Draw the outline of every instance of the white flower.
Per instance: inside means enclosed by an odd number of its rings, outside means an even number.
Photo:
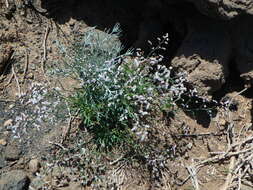
[[[139,113],[143,116],[148,115],[150,113],[140,110],[139,109]]]

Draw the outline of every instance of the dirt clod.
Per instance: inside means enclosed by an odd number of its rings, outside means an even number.
[[[22,152],[21,151],[18,147],[18,146],[10,144],[11,145],[8,145],[5,149],[4,155],[6,160],[9,161],[14,161],[19,159],[21,155]]]
[[[5,127],[10,126],[12,125],[13,121],[12,119],[9,119],[5,121],[3,126]]]
[[[33,174],[39,171],[40,165],[40,163],[38,159],[34,159],[30,160],[30,161],[28,165],[29,169],[29,171],[33,173]]]

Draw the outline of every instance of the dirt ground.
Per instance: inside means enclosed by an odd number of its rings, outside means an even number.
[[[234,88],[226,87],[221,99],[228,100],[229,105],[217,107],[217,113],[211,117],[199,113],[193,114],[186,112],[179,108],[170,121],[165,122],[157,115],[157,124],[154,130],[154,142],[150,142],[154,151],[150,153],[148,162],[143,163],[137,160],[127,160],[118,150],[109,154],[98,155],[91,145],[85,144],[90,135],[82,127],[80,118],[71,116],[65,101],[61,94],[68,95],[74,92],[75,81],[65,78],[49,75],[50,68],[59,63],[62,58],[57,47],[57,41],[68,44],[81,34],[88,27],[85,22],[72,19],[65,23],[60,25],[49,19],[28,10],[25,15],[21,10],[12,15],[10,19],[6,18],[6,10],[0,5],[0,59],[5,56],[4,66],[0,65],[0,125],[0,175],[13,170],[23,170],[30,179],[29,189],[58,189],[62,190],[93,189],[104,189],[151,190],[155,189],[174,190],[218,190],[233,189],[240,184],[240,189],[246,190],[253,189],[252,140],[252,93],[250,88],[244,93]],[[31,166],[35,159],[39,164]]]

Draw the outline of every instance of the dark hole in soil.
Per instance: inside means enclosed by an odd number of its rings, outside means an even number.
[[[213,94],[213,98],[219,102],[226,94],[230,93],[235,91],[238,92],[242,91],[244,88],[244,84],[245,84],[243,80],[240,76],[240,74],[238,70],[235,65],[235,62],[233,61],[231,61],[229,65],[229,74],[227,78],[226,77],[226,82],[219,91],[218,91]],[[243,93],[241,94],[249,96],[250,94],[253,95],[253,90],[251,87],[250,89]]]
[[[221,90],[218,91],[214,93],[213,98],[219,102],[223,100],[226,98],[226,94],[236,91],[236,92],[240,92],[241,91],[245,88],[244,85],[245,84],[243,80],[240,76],[240,74],[236,66],[234,61],[231,61],[229,65],[229,75],[226,80],[226,83],[222,86]],[[250,88],[241,94],[242,95],[248,98],[253,98],[253,87],[250,87]],[[233,109],[237,110],[237,105],[235,104],[234,106],[232,103],[231,111],[233,111]],[[253,111],[251,108],[251,117],[253,120]],[[252,102],[253,104],[253,99]]]
[[[164,60],[168,63],[175,54],[186,34],[186,28],[184,24],[184,19],[190,15],[197,11],[192,4],[188,3],[170,4],[165,3],[161,4],[152,2],[148,4],[148,0],[130,0],[126,1],[110,0],[105,1],[97,0],[87,0],[83,1],[77,0],[69,0],[65,1],[61,0],[42,0],[41,3],[42,8],[46,9],[48,17],[52,18],[58,23],[63,24],[67,22],[72,18],[79,21],[83,21],[89,26],[95,26],[100,30],[104,31],[105,29],[112,28],[116,23],[120,23],[121,27],[123,31],[121,39],[122,42],[126,48],[137,47],[136,41],[143,45],[141,48],[150,51],[150,47],[147,41],[151,40],[155,45],[157,41],[156,37],[160,37],[168,32],[170,41],[165,52],[162,52],[166,59]]]

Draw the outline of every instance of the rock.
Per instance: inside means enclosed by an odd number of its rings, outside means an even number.
[[[0,145],[6,146],[7,144],[6,140],[4,139],[0,139]]]
[[[151,36],[146,34],[150,24],[150,28],[154,28],[158,31],[162,29],[166,23],[171,23],[172,28],[181,36],[182,42],[177,50],[175,57],[172,60],[172,67],[180,71],[187,71],[189,74],[188,78],[189,84],[197,88],[201,95],[206,95],[210,97],[216,91],[220,90],[226,78],[229,74],[228,64],[234,70],[238,70],[240,75],[244,80],[248,87],[253,86],[253,39],[252,35],[253,29],[252,25],[253,9],[253,0],[228,0],[224,1],[214,0],[203,0],[199,1],[193,0],[168,0],[164,1],[160,0],[155,1],[149,0],[146,6],[146,11],[144,11],[144,20],[140,26],[139,36],[136,45],[144,40],[147,41],[146,36]],[[191,4],[187,5],[187,1],[192,3],[197,9],[196,11]],[[141,32],[143,27],[145,32]],[[154,16],[159,14],[159,17]]]
[[[74,27],[75,23],[76,25],[76,20],[75,20],[72,18],[71,18],[68,23],[70,25],[68,26]]]
[[[186,145],[189,151],[190,150],[191,150],[193,146],[194,145],[190,142]]]
[[[18,160],[22,152],[21,151],[17,146],[13,145],[8,145],[5,150],[4,154],[5,158],[5,160],[9,161],[13,161]]]
[[[171,66],[178,72],[182,72],[187,71],[188,75],[187,78],[190,85],[197,89],[200,95],[211,96],[213,92],[219,90],[224,83],[226,78],[228,74],[228,66],[230,59],[231,51],[231,47],[230,38],[226,29],[226,23],[207,18],[200,15],[196,15],[188,20],[188,28],[189,30],[187,35],[177,52],[174,58],[171,63]],[[209,25],[205,24],[209,22]]]
[[[4,122],[4,127],[11,126],[13,122],[13,120],[11,119],[7,120]]]
[[[14,170],[9,172],[8,172],[4,174],[0,177],[0,189],[3,190],[28,190],[30,181],[27,175],[23,171],[19,170]]]
[[[38,159],[34,159],[30,160],[30,161],[28,165],[29,169],[30,172],[35,173],[39,171],[40,165],[40,161],[39,163]]]
[[[252,87],[253,81],[253,71],[248,71],[250,72],[243,73],[239,76],[244,80],[246,86],[244,86],[248,88]]]
[[[222,1],[218,0],[203,0],[199,1],[193,0],[187,0],[193,3],[200,12],[208,16],[221,19],[230,20],[241,15],[248,14],[252,15],[253,13],[253,1],[251,0],[226,0]]]
[[[202,14],[218,19],[230,20],[236,17],[247,14],[252,15],[253,13],[253,1],[251,0],[226,0],[222,1],[218,0],[202,0],[198,1],[194,0],[167,0],[168,5],[169,4],[175,4],[177,3],[186,4],[187,1],[193,3],[195,6]]]

